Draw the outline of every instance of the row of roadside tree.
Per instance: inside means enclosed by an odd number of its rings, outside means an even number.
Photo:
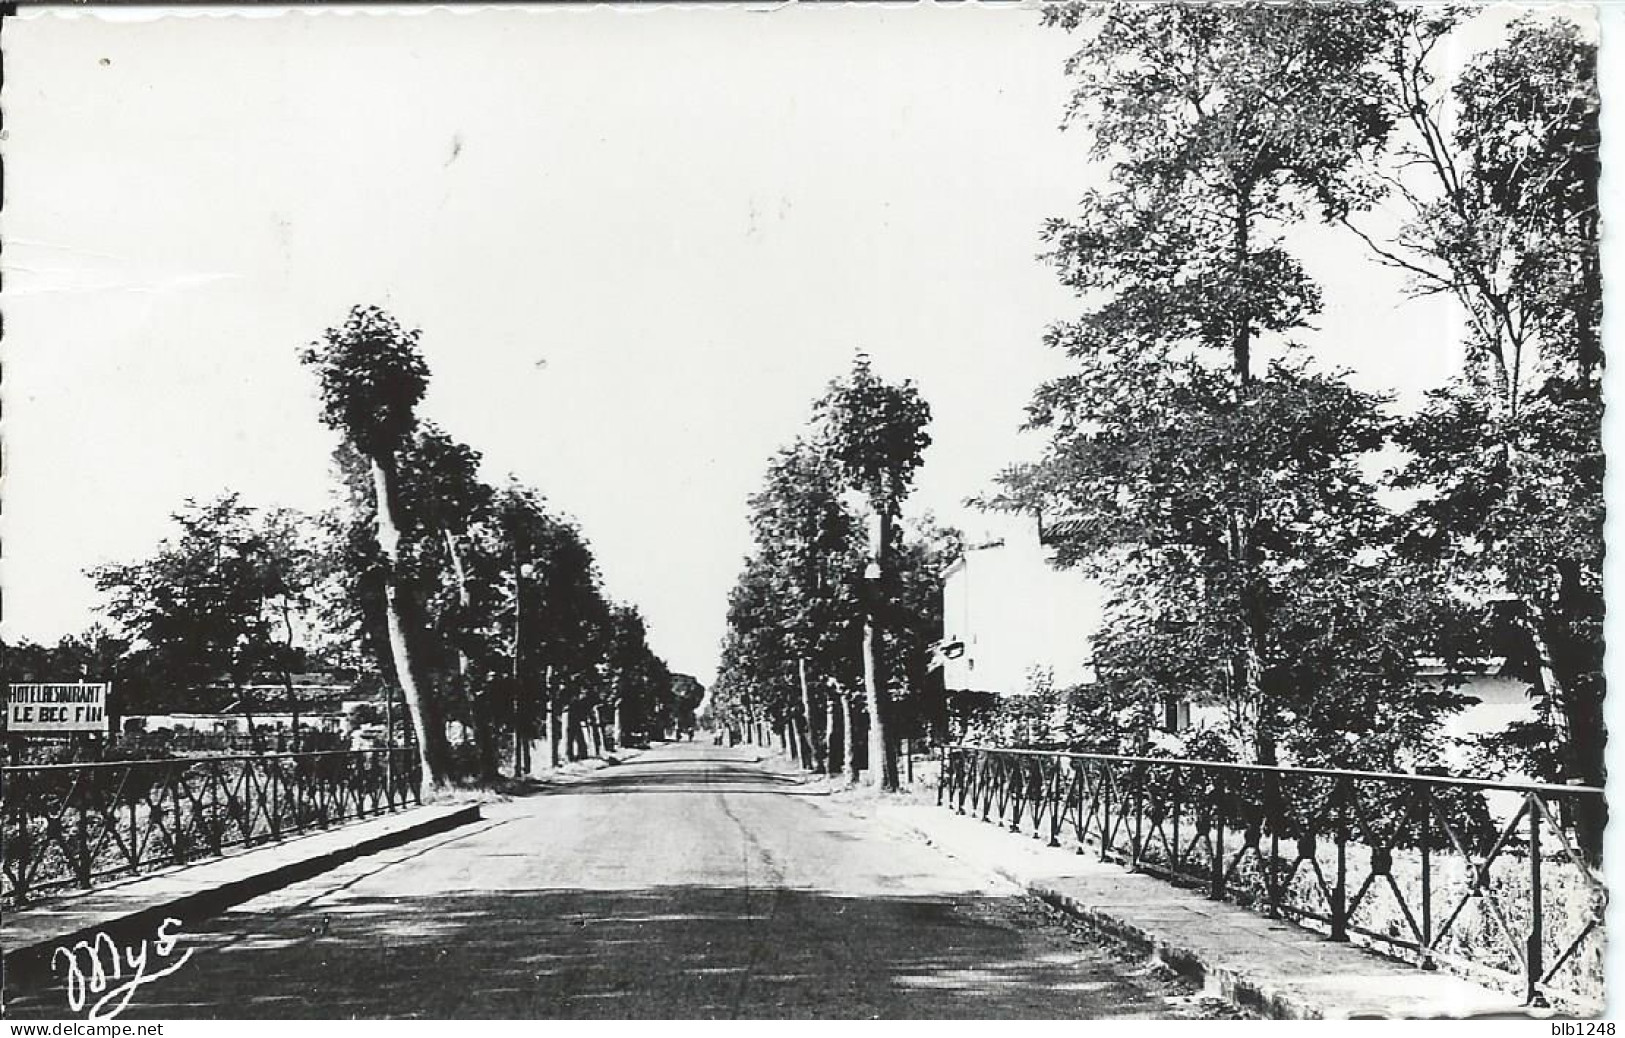
[[[760,490],[748,500],[753,545],[729,598],[726,634],[707,713],[713,726],[736,734],[770,730],[810,770],[858,778],[862,772],[887,789],[898,787],[898,744],[940,722],[941,695],[932,695],[931,654],[942,623],[936,573],[958,550],[958,536],[927,519],[904,523],[901,509],[929,441],[930,409],[912,383],[886,383],[860,353],[848,374],[833,382],[812,409],[805,435],[770,459]]]
[[[672,673],[650,647],[638,608],[608,598],[587,537],[534,489],[512,480],[495,487],[480,479],[481,454],[416,413],[430,377],[418,346],[419,335],[376,307],[358,307],[301,355],[319,382],[323,421],[340,435],[332,464],[339,484],[333,505],[321,514],[249,507],[235,494],[187,506],[174,516],[175,532],[144,559],[93,570],[109,622],[48,648],[27,643],[6,647],[3,667],[8,681],[112,680],[116,714],[235,710],[246,718],[257,745],[254,711],[293,712],[295,735],[300,732],[296,674],[317,669],[353,677],[352,698],[397,700],[428,788],[457,779],[487,781],[532,771],[536,746],[553,766],[634,740],[690,728],[703,690],[693,677]],[[279,702],[254,702],[248,691],[269,675],[286,688]]]
[[[1501,42],[1473,52],[1489,18],[1477,9],[1379,3],[1087,4],[1049,6],[1045,22],[1079,37],[1067,122],[1092,136],[1096,178],[1075,212],[1043,229],[1048,259],[1082,310],[1047,335],[1071,370],[1036,390],[1027,425],[1047,442],[1041,460],[1007,470],[984,505],[1042,516],[1059,564],[1088,571],[1110,589],[1105,621],[1092,646],[1097,679],[1067,706],[1082,749],[1144,753],[1166,697],[1222,706],[1223,724],[1199,733],[1186,752],[1244,760],[1387,770],[1438,764],[1440,723],[1468,702],[1451,683],[1419,678],[1419,660],[1441,658],[1448,673],[1467,674],[1486,661],[1529,682],[1533,717],[1488,737],[1481,769],[1602,785],[1603,478],[1596,47],[1585,31],[1555,12],[1533,12],[1496,29]],[[924,697],[911,632],[934,630],[922,601],[951,538],[900,535],[897,518],[924,443],[927,410],[910,385],[885,385],[862,362],[819,403],[810,436],[776,457],[751,508],[756,545],[734,592],[716,704],[730,718],[765,718],[785,726],[815,767],[835,720],[817,721],[819,697],[845,711],[860,686],[877,782],[896,784],[887,731],[893,700]],[[1356,280],[1379,265],[1401,273],[1415,296],[1445,298],[1462,320],[1436,347],[1462,357],[1455,374],[1418,402],[1361,388],[1329,350],[1358,348],[1359,330],[1322,328],[1323,292],[1298,254],[1311,239]]]

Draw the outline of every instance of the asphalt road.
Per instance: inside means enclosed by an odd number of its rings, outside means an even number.
[[[1173,987],[1075,933],[1039,903],[916,840],[868,821],[751,747],[723,748],[695,743],[662,746],[564,786],[486,807],[483,823],[379,854],[249,902],[213,919],[184,922],[175,955],[193,951],[180,970],[141,986],[121,1018],[356,1017],[648,1018],[879,1017],[1091,1018],[1190,1015]],[[61,988],[22,993],[6,1007],[10,1016],[67,1016]]]

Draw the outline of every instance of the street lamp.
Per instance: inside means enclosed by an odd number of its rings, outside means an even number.
[[[522,765],[523,739],[521,722],[520,667],[521,655],[522,581],[533,577],[536,571],[534,566],[529,562],[520,563],[517,543],[514,550],[515,566],[513,588],[515,613],[512,646],[512,667],[511,672],[513,707],[514,745],[514,779],[519,779]]]

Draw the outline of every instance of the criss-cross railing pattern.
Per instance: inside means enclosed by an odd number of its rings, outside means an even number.
[[[1603,919],[1606,900],[1598,840],[1606,817],[1605,793],[1598,788],[1384,773],[1248,765],[1162,758],[955,746],[945,749],[937,802],[1059,846],[1065,841],[1131,868],[1201,888],[1210,898],[1230,900],[1415,963],[1427,970],[1445,964],[1494,982],[1516,983],[1529,1004],[1544,1004],[1550,994],[1596,1003],[1602,996]]]
[[[65,887],[88,886],[104,878],[217,856],[232,848],[276,840],[286,835],[418,804],[417,756],[409,749],[204,757],[107,763],[24,766],[0,768],[0,897],[15,902]]]

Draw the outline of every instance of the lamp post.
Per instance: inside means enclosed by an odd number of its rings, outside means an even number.
[[[534,566],[528,562],[520,563],[517,542],[514,549],[514,582],[513,587],[515,615],[511,649],[512,661],[511,680],[512,684],[514,740],[513,744],[515,780],[520,776],[523,765],[523,751],[524,739],[522,727],[520,683],[522,602],[522,580],[531,578],[535,572]]]

